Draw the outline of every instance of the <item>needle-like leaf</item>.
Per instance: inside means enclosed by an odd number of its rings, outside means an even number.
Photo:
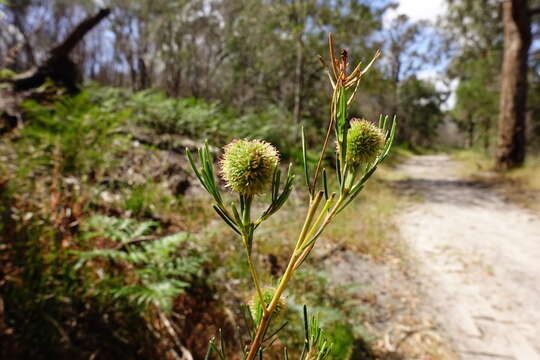
[[[301,130],[302,150],[302,158],[303,162],[304,174],[306,185],[311,191],[311,186],[309,178],[309,173],[307,161],[307,149],[305,137],[304,127],[302,126]]]

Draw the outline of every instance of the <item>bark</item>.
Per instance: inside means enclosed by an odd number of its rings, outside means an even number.
[[[496,160],[496,169],[504,170],[522,165],[525,157],[525,127],[527,86],[527,63],[528,53],[531,43],[531,23],[527,0],[505,0],[503,4],[504,48],[502,71],[500,101],[500,113],[498,129]]]
[[[72,93],[78,91],[77,83],[79,79],[79,75],[76,64],[69,58],[69,54],[90,30],[91,30],[110,13],[110,9],[101,9],[98,13],[82,21],[68,36],[62,43],[55,47],[50,51],[50,55],[43,65],[39,66],[31,75],[14,81],[14,91],[23,91],[38,87],[44,83],[47,78],[51,78],[54,81],[62,84]]]

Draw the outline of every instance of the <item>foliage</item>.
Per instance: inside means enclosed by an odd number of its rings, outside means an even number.
[[[174,307],[180,311],[191,302],[207,303],[214,322],[223,324],[224,315],[221,306],[205,295],[212,291],[202,272],[209,266],[191,236],[159,218],[143,220],[157,213],[150,206],[164,207],[154,197],[164,198],[167,194],[159,193],[150,178],[149,185],[136,186],[120,177],[118,165],[127,166],[130,171],[145,171],[132,165],[136,153],[155,154],[157,149],[133,149],[130,134],[126,133],[132,121],[124,101],[131,96],[120,90],[91,86],[76,97],[53,97],[24,103],[24,126],[2,138],[0,145],[0,211],[2,220],[0,227],[1,299],[5,310],[2,314],[2,343],[10,346],[0,346],[0,358],[73,358],[99,356],[103,358],[162,358],[173,347],[170,332],[164,325],[168,320],[167,312]],[[180,199],[170,198],[180,213],[174,215],[182,219],[188,207],[179,208]],[[200,314],[192,305],[186,323]],[[207,319],[199,319],[200,323],[210,323]],[[188,342],[190,335],[186,334],[182,339]],[[141,220],[129,218],[131,213]],[[132,196],[137,187],[139,195]]]
[[[76,260],[69,249],[74,246],[53,222],[54,218],[30,212],[34,216],[18,223],[8,220],[1,229],[0,238],[2,245],[2,271],[11,275],[4,277],[0,287],[5,311],[3,315],[4,324],[10,332],[2,334],[3,345],[0,352],[3,358],[21,359],[26,358],[38,359],[89,356],[98,348],[104,357],[118,355],[120,347],[124,356],[131,357],[139,353],[145,353],[149,356],[150,335],[144,330],[144,318],[127,307],[118,312],[88,293],[92,286],[92,277],[76,269]],[[3,194],[0,205],[2,209],[11,207],[18,210],[34,211],[8,192]],[[114,302],[109,297],[108,305]]]
[[[442,123],[444,114],[441,110],[443,102],[443,97],[435,88],[432,84],[426,81],[418,79],[413,76],[403,82],[399,89],[400,106],[400,116],[403,116],[404,120],[407,124],[406,134],[405,138],[415,145],[424,146],[430,145],[437,133],[438,126]]]
[[[93,104],[99,104],[104,112],[115,113],[126,109],[130,109],[129,119],[128,123],[134,126],[142,126],[159,136],[169,134],[186,136],[193,140],[200,140],[207,139],[219,144],[225,144],[233,139],[256,138],[266,139],[284,149],[282,155],[287,157],[292,155],[296,149],[300,149],[297,143],[297,139],[292,129],[291,114],[281,107],[274,105],[261,109],[252,108],[240,109],[226,106],[217,101],[211,102],[195,98],[175,98],[167,96],[163,91],[151,90],[145,90],[133,93],[125,90],[105,87],[94,86],[88,88],[89,95],[88,100]]]
[[[148,126],[160,133],[177,133],[199,138],[210,137],[215,137],[221,130],[225,119],[223,111],[217,103],[205,103],[204,101],[193,98],[177,99],[169,97],[164,93],[149,90],[135,93],[129,100],[128,104],[133,110],[133,114],[138,122]]]
[[[183,233],[179,233],[156,239],[145,237],[156,223],[146,222],[137,223],[133,220],[127,219],[117,219],[101,216],[94,216],[89,219],[85,229],[88,237],[92,238],[104,235],[120,244],[114,248],[89,250],[77,253],[79,260],[78,267],[89,261],[99,259],[108,260],[117,265],[108,268],[130,268],[130,275],[124,279],[113,271],[112,274],[108,274],[106,269],[94,268],[97,273],[101,272],[95,291],[96,296],[110,296],[114,299],[123,299],[136,306],[147,309],[152,305],[168,312],[172,309],[172,303],[175,297],[184,293],[185,289],[190,286],[189,280],[201,275],[201,268],[202,258],[196,252],[189,253],[185,256],[180,256],[179,251],[180,246],[185,247],[190,235]]]
[[[50,164],[50,159],[54,157],[60,160],[58,171],[67,174],[81,175],[95,172],[94,176],[99,178],[99,172],[111,159],[111,154],[103,149],[115,149],[107,145],[116,140],[113,134],[127,118],[129,112],[125,110],[112,113],[89,100],[89,93],[83,93],[75,97],[63,99],[50,105],[40,104],[32,100],[25,102],[23,108],[30,124],[23,129],[23,141],[30,142],[31,146],[43,149],[43,156],[39,159],[32,159],[42,165]]]
[[[478,60],[471,60],[463,66],[461,81],[456,91],[456,104],[453,112],[455,120],[460,128],[468,134],[467,142],[470,147],[477,141],[478,127],[482,138],[485,150],[489,149],[490,139],[493,135],[492,130],[495,126],[498,116],[498,90],[493,83],[493,79],[498,77],[495,70],[498,66],[497,59],[491,56],[491,58]]]
[[[381,46],[381,34],[388,32],[382,20],[395,3],[391,0],[371,2],[365,0],[335,1],[313,1],[217,0],[209,7],[200,1],[170,0],[108,0],[101,5],[90,1],[79,2],[26,0],[1,7],[6,14],[4,21],[13,31],[0,36],[0,53],[6,54],[15,46],[21,46],[11,62],[5,57],[0,57],[0,65],[21,72],[38,65],[39,57],[61,41],[83,18],[97,11],[99,6],[108,6],[111,10],[108,20],[89,33],[77,49],[76,59],[85,78],[110,86],[129,88],[135,92],[152,89],[162,89],[163,95],[150,97],[164,105],[158,126],[168,132],[182,131],[217,143],[215,129],[242,126],[247,121],[263,122],[261,127],[246,129],[236,137],[264,138],[279,146],[284,154],[286,147],[277,142],[283,136],[289,140],[294,131],[265,132],[274,136],[270,139],[257,132],[264,127],[276,129],[302,123],[313,129],[323,129],[327,116],[325,95],[328,89],[317,58],[311,54],[325,52],[326,32],[331,31],[342,39],[352,53],[371,55]],[[378,97],[390,88],[376,90],[381,85],[368,80],[361,92],[367,101],[362,107],[352,106],[357,115],[372,118],[389,109]],[[205,104],[164,102],[165,94],[172,98],[191,98],[204,99]],[[241,109],[241,113],[221,118],[219,113],[228,112],[228,108]],[[158,120],[156,107],[149,110],[149,121]],[[380,69],[381,78],[390,78],[387,69]],[[245,116],[249,118],[236,124],[229,120]],[[262,114],[269,119],[255,119],[249,114]],[[288,145],[298,141],[296,135]],[[174,115],[181,111],[184,117]]]
[[[456,103],[451,116],[465,136],[465,144],[472,147],[480,140],[487,151],[493,139],[495,125],[498,117],[498,91],[502,58],[502,48],[503,44],[501,10],[500,2],[491,0],[481,3],[469,0],[448,1],[449,10],[444,20],[443,26],[448,35],[448,42],[454,55],[447,71],[450,77],[459,80],[459,84],[456,90]]]
[[[291,325],[285,329],[285,345],[291,349],[299,344],[295,343],[296,338],[292,334],[298,326],[298,315],[302,307],[298,304],[307,304],[311,311],[318,314],[320,325],[325,328],[328,341],[333,344],[330,354],[332,359],[353,359],[360,355],[355,352],[355,341],[367,338],[365,329],[359,323],[366,310],[364,306],[354,299],[354,294],[358,293],[361,284],[338,285],[333,282],[330,274],[319,266],[306,266],[305,270],[298,273],[296,277],[292,282],[288,299],[291,309],[288,315],[287,319]]]

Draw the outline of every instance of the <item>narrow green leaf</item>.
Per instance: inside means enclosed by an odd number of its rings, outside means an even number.
[[[336,172],[338,183],[341,187],[342,180],[341,173],[341,166],[339,156],[340,155],[336,154]]]
[[[222,219],[239,235],[241,235],[241,233],[240,231],[234,223],[233,220],[228,217],[225,212],[222,211],[217,205],[213,205],[214,210],[215,210]]]
[[[396,116],[393,120],[392,126],[389,137],[388,137],[384,152],[382,156],[382,162],[387,157],[389,153],[395,137],[397,126]]]
[[[383,133],[386,133],[387,127],[387,125],[388,115],[385,115],[383,120],[383,124],[382,129]]]
[[[210,356],[212,352],[212,345],[214,341],[214,338],[213,338],[211,339],[210,339],[207,352],[205,356],[204,360],[210,360]]]
[[[244,214],[245,208],[245,199],[244,195],[240,194],[239,193],[239,198],[240,210],[239,214]]]
[[[243,223],[239,214],[238,210],[236,206],[237,205],[233,203],[232,202],[231,207],[233,211],[233,215],[235,216],[235,220],[238,225],[239,226],[240,226],[243,231],[244,228]]]
[[[194,172],[202,186],[208,191],[209,191],[207,186],[196,166],[196,165],[192,157],[190,150],[186,148],[186,152],[188,159],[189,162]]]
[[[309,173],[307,159],[307,149],[305,137],[304,127],[302,125],[301,132],[302,146],[303,158],[302,156],[304,170],[304,174],[306,185],[310,191],[311,193],[311,186],[309,178]]]
[[[347,131],[348,125],[346,117],[347,115],[347,104],[346,89],[342,87],[339,96],[338,103],[339,101],[338,110],[338,128],[339,134],[338,141],[343,144],[345,134]]]
[[[264,338],[263,341],[264,342],[268,341],[270,339],[276,335],[288,325],[288,322],[285,322],[276,330],[270,335]]]
[[[279,192],[281,177],[281,171],[277,166],[276,169],[274,173],[272,197],[272,201],[276,201],[275,200],[278,196]]]
[[[304,328],[305,341],[307,346],[308,351],[310,348],[310,343],[309,339],[310,339],[309,325],[308,316],[307,307],[304,303],[303,308]]]
[[[325,168],[323,168],[322,175],[323,179],[323,183],[325,198],[325,200],[328,200],[329,195],[328,192],[327,177]]]

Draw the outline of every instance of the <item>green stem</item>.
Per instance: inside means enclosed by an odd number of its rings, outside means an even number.
[[[244,207],[242,215],[243,229],[242,233],[242,238],[244,246],[246,253],[248,265],[252,279],[256,289],[258,296],[263,307],[263,313],[267,313],[266,306],[258,277],[253,261],[251,254],[252,243],[253,239],[253,233],[251,229],[250,229],[253,224],[251,224],[251,208],[253,197],[249,195],[246,195],[243,200],[244,200]]]
[[[310,204],[307,215],[297,242],[294,251],[296,251],[302,243],[310,226],[317,209],[321,201],[324,194],[323,192],[319,192],[315,197],[310,203]]]
[[[247,360],[253,360],[257,354],[261,345],[263,338],[263,336],[269,324],[270,317],[274,310],[291,277],[292,277],[293,271],[296,255],[293,253],[286,270],[267,309],[266,308],[267,312],[264,313],[260,323],[258,326],[256,334],[254,339],[250,347],[250,350],[246,359]]]
[[[242,222],[243,220],[244,227],[248,227],[250,225],[251,219],[251,208],[253,197],[254,196],[246,195],[244,199],[244,206],[243,217]]]
[[[335,214],[337,210],[345,200],[345,197],[340,197],[335,205],[327,216],[320,228],[322,232],[330,222]],[[301,252],[296,260],[292,270],[295,270],[301,265],[304,260],[309,254],[314,246],[315,242],[314,240],[310,245]],[[319,218],[306,238],[304,246],[315,233],[324,213],[325,212],[321,212]],[[328,208],[325,204],[326,210]]]
[[[321,190],[316,196],[314,200],[310,204],[306,217],[302,231],[286,269],[279,283],[275,293],[269,305],[264,313],[251,346],[246,360],[253,360],[257,354],[261,345],[266,328],[268,327],[270,318],[278,303],[295,270],[295,265],[299,255],[300,255],[297,250],[304,242],[309,228],[324,193]]]
[[[263,308],[263,313],[267,314],[266,304],[263,295],[258,277],[251,255],[248,250],[247,245],[245,247],[246,251],[247,259],[250,272],[254,285],[255,285],[258,296]]]
[[[317,219],[305,237],[302,243],[298,248],[297,250],[301,250],[311,238],[315,233],[323,219],[325,215],[332,203],[335,195],[333,194],[326,202]]]

